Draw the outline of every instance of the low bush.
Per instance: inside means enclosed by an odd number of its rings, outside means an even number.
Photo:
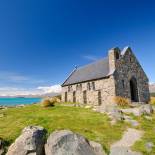
[[[130,100],[126,98],[118,96],[114,98],[115,103],[119,106],[124,107],[131,105],[130,104]]]
[[[55,102],[50,101],[49,99],[46,99],[42,101],[43,108],[44,107],[51,107],[55,106]]]
[[[49,100],[53,103],[60,103],[62,101],[57,97],[53,97]]]
[[[155,97],[151,97],[150,103],[155,105]]]

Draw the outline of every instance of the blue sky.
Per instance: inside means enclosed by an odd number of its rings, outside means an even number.
[[[130,45],[148,76],[151,82],[155,82],[155,8],[155,2],[149,0],[145,1],[125,0],[76,0],[43,0],[13,0],[15,1],[5,0],[0,1],[0,80],[0,94],[10,93],[14,90],[25,92],[31,92],[38,91],[38,88],[51,88],[51,86],[61,84],[69,73],[71,72],[76,65],[80,66],[107,55],[107,51],[112,47],[119,46],[121,49],[125,46]]]

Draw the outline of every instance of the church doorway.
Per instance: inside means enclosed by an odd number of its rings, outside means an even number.
[[[136,78],[132,77],[130,81],[130,86],[131,100],[133,102],[138,102],[139,100],[138,93],[137,82]]]

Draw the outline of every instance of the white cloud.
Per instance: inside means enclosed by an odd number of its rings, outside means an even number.
[[[60,93],[61,91],[61,86],[59,85],[54,85],[52,86],[47,87],[42,86],[32,89],[17,88],[13,87],[0,87],[0,96],[15,96],[22,95],[20,96],[33,95],[43,95],[48,93],[49,94]]]
[[[60,93],[61,91],[61,86],[59,85],[52,85],[54,86],[45,87],[47,86],[43,87],[43,86],[38,87],[38,90],[41,90],[45,93]]]

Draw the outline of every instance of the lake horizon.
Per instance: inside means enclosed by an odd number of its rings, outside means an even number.
[[[0,97],[0,106],[15,106],[23,104],[26,105],[30,105],[31,104],[40,102],[42,99],[43,98],[35,97],[36,98],[32,97]]]

